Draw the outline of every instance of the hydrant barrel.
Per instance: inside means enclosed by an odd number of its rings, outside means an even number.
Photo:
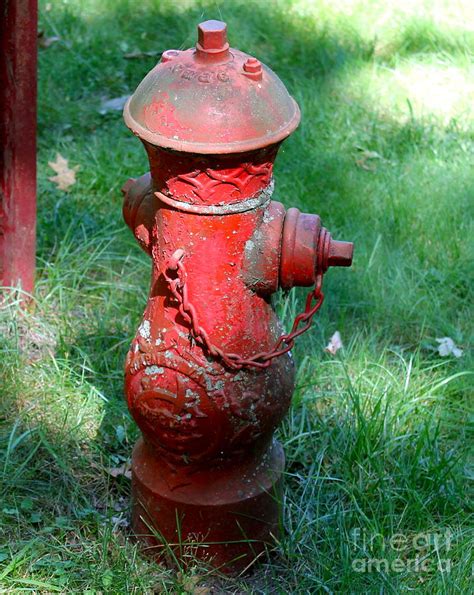
[[[132,455],[132,529],[159,560],[185,562],[195,556],[227,573],[240,572],[267,548],[273,548],[281,526],[278,521],[282,497],[283,449],[272,435],[289,407],[294,387],[294,364],[290,351],[303,319],[306,329],[322,304],[321,278],[330,266],[349,266],[352,260],[352,244],[333,240],[317,215],[309,215],[272,200],[274,162],[281,143],[298,126],[300,115],[298,106],[275,73],[257,59],[229,46],[225,22],[209,21],[199,24],[196,47],[183,51],[166,50],[159,64],[145,77],[124,108],[125,123],[143,143],[150,162],[150,173],[124,183],[124,219],[152,261],[152,282],[144,314],[125,363],[125,392],[129,408],[142,433]],[[297,285],[312,286],[304,317],[297,318],[290,333],[286,333],[271,306],[269,294]]]

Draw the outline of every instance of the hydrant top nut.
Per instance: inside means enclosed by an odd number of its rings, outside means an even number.
[[[208,20],[198,25],[198,42],[204,50],[212,49],[217,50],[222,50],[227,45],[227,27],[225,23],[217,20]]]

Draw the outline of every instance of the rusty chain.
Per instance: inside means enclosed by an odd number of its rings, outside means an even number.
[[[237,354],[227,353],[212,343],[207,332],[200,326],[195,308],[190,302],[187,287],[187,272],[182,260],[185,254],[182,249],[178,249],[168,260],[163,270],[163,274],[169,286],[171,292],[179,304],[179,312],[191,326],[191,332],[194,339],[207,349],[211,356],[221,359],[225,365],[238,371],[244,367],[267,368],[273,359],[286,353],[292,349],[296,338],[304,333],[311,327],[314,316],[322,305],[324,298],[322,291],[322,273],[317,274],[315,288],[307,294],[305,311],[295,317],[290,333],[280,336],[271,351],[258,353],[248,358],[243,358]],[[169,276],[170,271],[178,274],[175,278]],[[302,322],[304,326],[298,328]]]

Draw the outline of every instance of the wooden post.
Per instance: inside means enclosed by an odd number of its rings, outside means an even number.
[[[0,285],[7,287],[19,287],[30,294],[34,286],[35,260],[36,186],[37,42],[37,0],[3,0],[0,10]]]

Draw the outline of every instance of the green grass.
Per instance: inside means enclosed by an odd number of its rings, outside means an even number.
[[[62,40],[40,51],[38,275],[33,307],[22,313],[14,299],[1,305],[0,494],[0,592],[143,593],[267,593],[397,593],[411,590],[422,593],[468,593],[472,586],[472,530],[469,453],[472,442],[472,358],[469,347],[472,320],[474,155],[474,36],[469,26],[470,2],[387,1],[201,2],[195,1],[59,0],[41,3],[40,27]],[[279,432],[287,453],[284,536],[275,553],[248,578],[224,579],[209,575],[199,566],[180,574],[146,561],[128,537],[127,520],[130,484],[125,476],[113,477],[106,470],[126,463],[138,434],[122,398],[122,363],[146,302],[150,264],[121,220],[121,184],[147,170],[145,152],[124,126],[119,113],[99,114],[101,100],[130,93],[156,61],[150,57],[126,61],[123,53],[188,47],[194,43],[196,24],[207,17],[227,20],[231,44],[259,57],[277,72],[302,107],[303,123],[283,147],[276,168],[276,196],[286,204],[319,213],[336,237],[356,241],[353,269],[329,272],[325,284],[327,298],[316,327],[297,343],[298,385],[292,410]],[[47,163],[59,152],[80,169],[77,183],[68,195],[54,188]],[[303,290],[279,298],[278,307],[287,324],[302,306]],[[465,350],[461,359],[438,357],[435,338],[449,336]],[[340,330],[345,347],[335,358],[323,352],[324,345],[335,330]],[[414,568],[415,558],[425,559],[425,567]]]

